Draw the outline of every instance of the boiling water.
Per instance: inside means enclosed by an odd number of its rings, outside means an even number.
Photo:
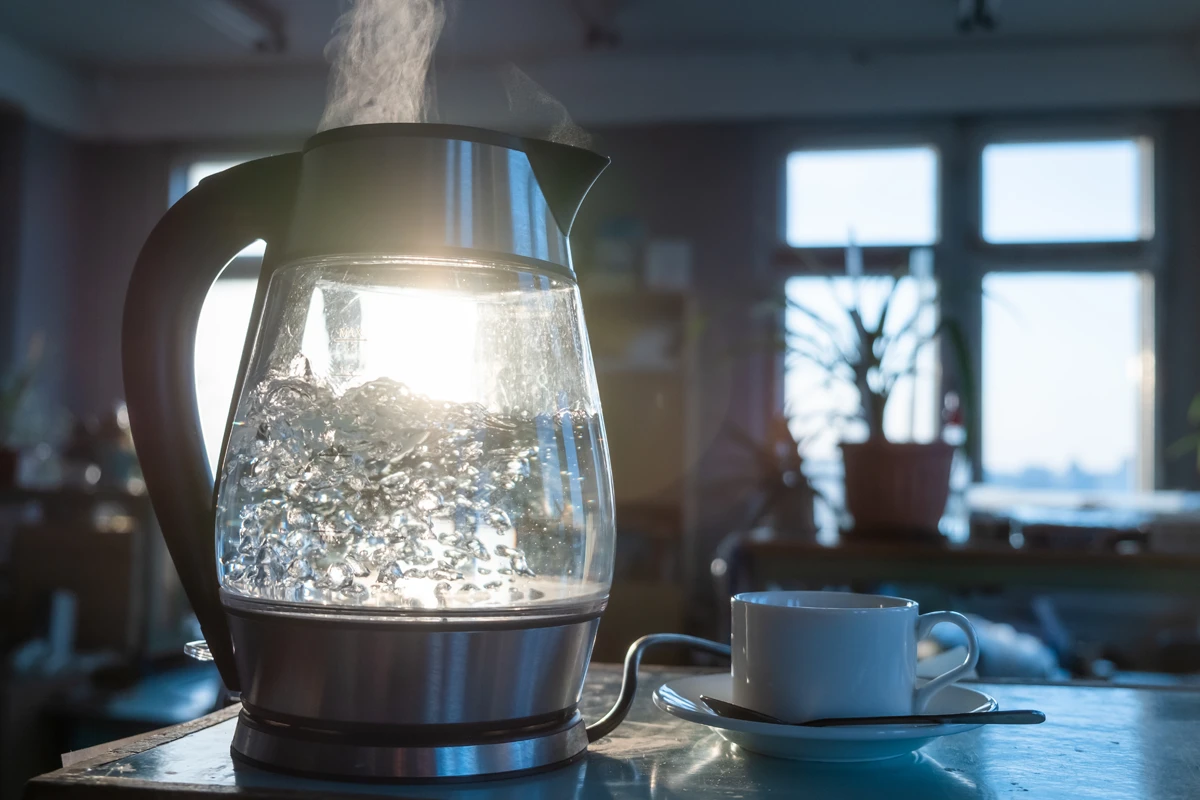
[[[612,523],[604,479],[602,430],[597,416],[588,409],[563,409],[552,414],[492,413],[480,405],[435,401],[411,392],[405,385],[384,377],[336,394],[313,376],[302,359],[287,372],[260,383],[242,403],[230,439],[218,504],[220,574],[225,591],[248,597],[298,602],[400,608],[470,608],[584,601],[604,595],[605,587],[592,579],[592,560],[611,556],[589,551],[589,528]]]

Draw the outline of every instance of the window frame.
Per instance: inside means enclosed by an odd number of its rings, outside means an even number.
[[[786,242],[786,160],[794,150],[877,148],[929,145],[938,156],[938,239],[933,245],[933,274],[939,285],[939,317],[956,319],[963,330],[974,368],[973,387],[963,387],[953,369],[941,369],[939,392],[968,390],[977,403],[972,419],[968,450],[975,482],[982,480],[982,347],[983,277],[990,272],[1134,272],[1149,277],[1154,287],[1143,315],[1156,358],[1150,379],[1143,382],[1143,419],[1138,420],[1140,439],[1148,445],[1138,457],[1139,489],[1156,489],[1164,474],[1163,382],[1165,331],[1165,308],[1166,244],[1169,240],[1164,122],[1151,112],[1095,114],[1005,115],[827,123],[781,126],[764,137],[764,147],[775,229],[765,256],[764,282],[775,297],[783,297],[785,279],[794,275],[835,274],[844,262],[843,248],[794,248]],[[991,243],[983,240],[983,148],[993,143],[1090,141],[1145,137],[1152,147],[1151,237],[1131,242]],[[884,274],[907,260],[911,247],[861,247],[865,273]],[[775,358],[771,415],[783,408],[783,356]],[[942,364],[953,364],[952,355],[943,343]],[[774,323],[782,330],[782,313]]]
[[[1166,276],[1164,242],[1167,237],[1163,123],[1150,114],[1082,115],[1039,120],[1028,117],[991,118],[974,124],[965,142],[972,174],[966,199],[970,201],[972,226],[969,232],[967,257],[977,289],[978,314],[972,353],[975,363],[982,364],[982,281],[989,272],[1130,272],[1143,276],[1142,340],[1149,340],[1155,355],[1155,365],[1149,380],[1142,381],[1141,417],[1137,422],[1140,447],[1136,468],[1138,490],[1154,490],[1160,483],[1164,468],[1163,413],[1164,397],[1157,389],[1161,384],[1162,359],[1158,357],[1165,342],[1163,292],[1159,290]],[[1003,143],[1095,141],[1118,139],[1147,139],[1152,150],[1148,179],[1152,181],[1150,219],[1153,234],[1144,240],[1108,242],[990,243],[983,238],[983,150],[988,144]],[[982,435],[973,436],[971,458],[976,481],[982,479]],[[982,369],[977,372],[975,397],[982,398]],[[982,419],[975,419],[977,429]]]

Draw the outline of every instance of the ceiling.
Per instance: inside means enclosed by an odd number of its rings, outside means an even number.
[[[511,64],[523,70],[585,126],[620,125],[681,121],[1121,109],[1200,103],[1200,0],[447,0],[448,20],[436,51],[437,110],[442,120],[501,127],[522,116],[507,87]],[[344,2],[340,0],[0,0],[0,102],[20,107],[44,124],[91,138],[192,140],[292,136],[312,130],[322,111],[328,72],[324,50]],[[996,29],[960,31],[959,13],[981,6],[995,12]]]
[[[1152,37],[1200,36],[1200,1],[1179,0],[988,0],[997,10],[997,30],[964,34],[956,28],[959,0],[529,0],[449,0],[449,20],[438,51],[438,59],[449,64],[556,57],[598,49],[654,54],[726,51],[850,48],[957,48],[1051,40],[1080,42]],[[57,62],[90,68],[187,67],[243,65],[263,67],[321,63],[324,46],[343,3],[338,0],[8,0],[0,5],[0,35]],[[248,7],[277,20],[286,46],[278,53],[262,53],[215,21],[232,8],[236,16]]]

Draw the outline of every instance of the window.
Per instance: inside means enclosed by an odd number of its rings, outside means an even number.
[[[1150,238],[1153,234],[1152,179],[1151,174],[1152,148],[1148,139],[1128,139],[1107,141],[1042,142],[990,144],[983,149],[983,238],[989,243],[1029,243],[1131,241]]]
[[[1152,144],[1149,139],[1132,137],[1111,140],[1004,143],[989,144],[982,150],[982,235],[1004,262],[1009,245],[1055,243],[1035,272],[1019,260],[983,277],[981,444],[982,473],[986,483],[1010,488],[1079,491],[1121,491],[1153,488],[1153,282],[1140,263],[1122,269],[1122,250],[1104,250],[1107,271],[1076,271],[1095,250],[1072,249],[1070,245],[1139,241],[1153,236]],[[1057,252],[1072,262],[1055,262]]]
[[[195,354],[195,371],[198,403],[202,430],[210,464],[215,473],[249,323],[257,283],[256,279],[238,278],[217,280],[210,290],[203,306],[198,324]]]
[[[928,246],[938,240],[937,153],[931,146],[898,148],[839,150],[808,150],[792,152],[786,162],[786,242],[793,247],[840,247],[852,243],[862,246],[891,245]]]
[[[858,341],[847,309],[857,307],[869,327],[877,324],[885,299],[895,286],[884,332],[896,338],[884,367],[913,366],[911,372],[897,378],[884,413],[884,434],[893,441],[930,441],[937,436],[939,376],[936,345],[929,341],[938,324],[937,285],[933,279],[930,246],[939,240],[938,153],[932,146],[802,150],[788,154],[785,169],[785,205],[783,239],[803,257],[805,248],[847,248],[847,272],[839,276],[799,275],[789,278],[784,289],[790,305],[785,317],[790,350],[784,361],[784,410],[805,459],[805,471],[829,502],[817,508],[817,523],[824,536],[837,530],[836,511],[842,495],[840,441],[857,441],[867,437],[858,392],[844,367],[829,367],[839,350],[852,353]],[[898,279],[883,275],[853,278],[871,258],[869,247],[911,248],[909,274]]]
[[[1153,356],[1143,309],[1151,306],[1149,279],[1132,273],[992,273],[984,279],[983,332],[983,466],[985,482],[1005,487],[1076,490],[1130,490],[1149,487],[1149,463],[1152,446],[1142,421],[1152,412],[1146,396],[1152,384]]]
[[[215,473],[229,412],[257,285],[258,262],[265,250],[265,243],[260,240],[241,251],[234,259],[237,269],[227,268],[210,289],[201,312],[197,330],[195,354],[195,371],[200,422],[211,468]],[[186,190],[190,191],[204,178],[239,164],[240,160],[207,160],[193,162],[186,167]]]

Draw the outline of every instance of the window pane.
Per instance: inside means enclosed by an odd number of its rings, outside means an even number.
[[[879,149],[800,151],[789,154],[786,169],[786,240],[792,247],[843,246],[853,242],[860,245],[928,245],[937,241],[937,153],[930,147]]]
[[[1153,354],[1143,336],[1145,278],[1133,273],[1043,273],[1035,274],[990,274],[984,279],[982,440],[984,477],[987,483],[1011,487],[1086,490],[1128,490],[1141,488],[1141,461],[1150,447],[1141,440],[1143,413],[1143,376],[1152,372]]]
[[[248,327],[257,284],[254,279],[220,279],[211,287],[202,309],[197,330],[195,353],[195,371],[200,421],[210,464],[215,473]]]
[[[991,243],[1027,243],[1103,241],[1129,241],[1152,237],[1151,146],[1147,139],[1129,139],[1112,141],[991,144],[983,149],[983,238]]]
[[[866,424],[853,418],[861,408],[857,392],[845,369],[826,366],[836,360],[837,349],[854,353],[856,334],[845,309],[855,303],[854,280],[847,278],[804,277],[789,278],[785,290],[790,304],[785,316],[790,350],[785,362],[785,410],[809,462],[840,461],[837,444],[843,440],[860,441],[866,438]],[[937,347],[927,344],[914,356],[918,344],[928,339],[937,327],[935,281],[902,277],[891,302],[884,332],[897,337],[882,365],[890,372],[900,372],[915,361],[916,374],[899,379],[885,409],[884,426],[885,435],[892,441],[932,441],[937,434]],[[882,305],[893,283],[891,278],[860,279],[858,303],[867,327],[877,326]],[[920,309],[920,319],[910,324]],[[803,307],[804,311],[791,307],[793,303]]]

